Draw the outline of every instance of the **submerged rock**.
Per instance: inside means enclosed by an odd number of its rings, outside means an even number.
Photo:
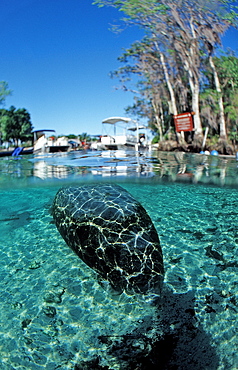
[[[108,280],[114,289],[120,292],[124,290],[130,293],[160,293],[164,273],[162,252],[157,232],[150,218],[141,204],[137,201],[124,189],[117,185],[87,185],[79,187],[68,187],[60,189],[55,197],[52,210],[54,220],[59,231],[66,242],[81,259],[104,279]]]

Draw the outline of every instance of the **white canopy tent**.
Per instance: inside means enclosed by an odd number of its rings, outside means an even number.
[[[135,132],[136,130],[137,143],[139,140],[139,130],[143,129],[147,130],[147,128],[146,126],[138,125],[140,124],[136,121],[126,117],[110,117],[105,119],[101,122],[104,124],[109,124],[114,125],[114,135],[116,135],[116,124],[121,122],[122,123],[126,124],[126,127],[123,127],[125,131],[126,130],[132,131]],[[130,125],[134,124],[133,125],[133,126]]]
[[[121,121],[122,122],[128,123],[132,121],[132,119],[123,117],[109,117],[111,118],[104,119],[102,122],[102,123],[115,124]]]
[[[103,125],[107,124],[112,125],[113,125],[114,129],[114,135],[118,134],[117,133],[117,129],[120,127],[122,127],[117,123],[122,123],[123,125],[124,134],[126,134],[127,127],[128,125],[132,120],[130,118],[122,117],[111,117],[104,119],[102,122]],[[104,125],[103,127],[105,127]]]

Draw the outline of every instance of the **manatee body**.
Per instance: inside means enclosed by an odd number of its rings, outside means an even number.
[[[77,187],[68,187],[60,189],[54,199],[52,211],[57,228],[66,242],[81,259],[104,279],[108,280],[114,289],[119,292],[126,291],[130,293],[160,293],[164,273],[162,252],[157,232],[150,218],[141,204],[137,201],[124,189],[117,185],[101,184],[99,185],[88,185]]]

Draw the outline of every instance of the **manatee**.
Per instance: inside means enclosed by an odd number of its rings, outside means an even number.
[[[137,293],[145,294],[150,293],[159,294],[162,286],[164,272],[162,252],[158,235],[150,217],[140,203],[136,200],[121,186],[110,184],[99,184],[76,187],[71,186],[59,189],[53,202],[52,212],[55,223],[61,235],[68,245],[87,265],[97,272],[100,277],[110,282],[111,286],[119,293],[125,291],[130,294]]]

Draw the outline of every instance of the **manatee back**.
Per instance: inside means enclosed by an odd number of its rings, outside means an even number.
[[[154,293],[159,294],[162,286],[164,272],[162,252],[157,232],[149,216],[140,203],[136,200],[124,189],[118,185],[104,184],[97,185],[87,185],[79,187],[68,187],[60,189],[55,197],[52,212],[57,228],[66,242],[82,260],[103,278],[109,281],[114,289],[120,292],[125,291],[133,293]]]

